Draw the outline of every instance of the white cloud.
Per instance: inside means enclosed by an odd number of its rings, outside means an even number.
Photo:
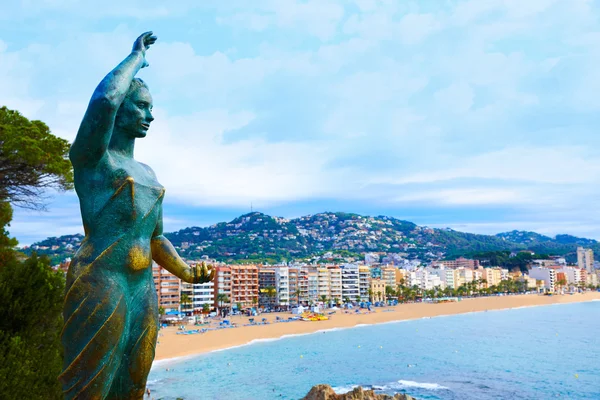
[[[238,28],[242,27],[254,31],[263,31],[271,27],[283,29],[299,29],[322,40],[327,40],[335,34],[338,25],[344,14],[344,8],[339,2],[326,0],[316,0],[300,1],[293,0],[284,2],[278,1],[255,1],[251,10],[237,12],[231,15],[217,17],[218,23]]]
[[[450,163],[433,172],[426,172],[391,180],[396,184],[436,182],[459,179],[477,179],[497,180],[517,182],[529,182],[549,184],[591,184],[600,180],[600,158],[593,154],[585,146],[555,147],[508,147],[501,150],[468,157],[455,157]]]
[[[600,176],[600,161],[589,149],[597,147],[590,115],[600,107],[597,64],[600,59],[597,12],[591,2],[480,0],[436,3],[356,0],[354,5],[332,1],[301,1],[211,2],[200,5],[188,0],[174,6],[151,2],[143,11],[135,12],[139,3],[128,4],[115,18],[112,0],[101,10],[85,9],[85,3],[51,0],[30,11],[19,6],[12,10],[10,21],[23,19],[32,28],[23,37],[0,27],[0,93],[4,104],[47,122],[55,133],[72,140],[94,87],[105,74],[125,57],[138,33],[131,30],[145,20],[159,21],[166,31],[147,54],[151,67],[140,72],[155,96],[156,120],[147,139],[138,143],[137,157],[152,166],[167,189],[167,197],[189,205],[237,206],[250,201],[284,205],[304,199],[328,198],[372,202],[382,198],[454,206],[506,205],[547,214],[552,207],[586,209],[586,216],[598,193],[594,184]],[[64,11],[74,35],[56,39],[65,32],[67,20],[35,21],[38,16]],[[120,24],[111,31],[85,31],[109,22]],[[585,219],[565,214],[555,218]]]
[[[467,205],[508,205],[506,204],[521,205],[529,200],[523,193],[513,189],[501,189],[486,187],[488,188],[467,188],[439,190],[428,190],[400,195],[393,200],[400,203],[410,203],[444,205],[459,205],[463,206]]]
[[[417,44],[433,33],[441,29],[442,25],[436,16],[429,14],[408,14],[401,19],[398,25],[398,32],[401,42],[408,44]]]
[[[441,108],[459,113],[463,113],[468,111],[472,107],[474,95],[473,91],[469,85],[465,83],[454,83],[449,86],[436,92],[433,96]]]
[[[186,203],[196,205],[238,206],[247,205],[251,201],[261,205],[270,205],[288,201],[334,195],[351,183],[347,181],[348,172],[327,170],[325,167],[329,159],[325,148],[320,148],[313,143],[271,143],[258,139],[245,140],[232,143],[222,143],[221,138],[224,132],[240,128],[251,122],[253,115],[247,111],[231,115],[223,110],[212,110],[200,114],[170,118],[163,113],[156,113],[158,122],[145,140],[138,143],[135,157],[153,167],[159,178],[166,186],[168,195]]]

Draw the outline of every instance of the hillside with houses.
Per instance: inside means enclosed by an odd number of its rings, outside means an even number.
[[[486,258],[492,252],[516,252],[527,250],[533,253],[563,256],[569,261],[575,261],[577,246],[584,246],[592,249],[597,253],[600,248],[597,241],[568,235],[558,235],[554,238],[531,232],[515,231],[493,235],[485,235],[419,226],[411,222],[387,216],[365,216],[353,213],[327,212],[290,219],[270,216],[259,212],[252,212],[236,218],[229,222],[222,222],[206,227],[190,227],[166,234],[182,256],[188,259],[207,258],[229,263],[278,263],[283,261],[324,262],[350,262],[364,259],[366,254],[383,262],[398,260],[418,260],[425,263],[461,256]],[[33,251],[47,255],[56,263],[73,256],[83,238],[80,234],[49,238],[22,249],[27,255]]]

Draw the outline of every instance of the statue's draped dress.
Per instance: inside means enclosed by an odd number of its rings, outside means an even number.
[[[161,213],[164,188],[153,179],[155,185],[141,185],[121,169],[115,173],[112,186],[113,192],[98,198],[88,196],[84,206],[82,193],[78,192],[82,205],[82,214],[89,213],[88,218],[84,218],[86,235],[79,250],[73,258],[67,276],[62,337],[64,348],[64,367],[60,379],[66,399],[139,399],[143,396],[147,377],[154,357],[158,326],[157,298],[152,277],[150,241]]]

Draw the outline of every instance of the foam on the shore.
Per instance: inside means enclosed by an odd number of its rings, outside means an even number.
[[[449,388],[437,383],[419,382],[407,380],[399,380],[396,382],[392,382],[382,385],[363,385],[353,384],[334,387],[332,388],[336,394],[344,394],[349,392],[360,386],[364,389],[378,391],[392,391],[396,392],[400,390],[409,389],[414,389],[416,388],[434,391],[441,390],[450,390]]]

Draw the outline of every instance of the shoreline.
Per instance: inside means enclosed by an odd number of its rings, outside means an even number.
[[[284,322],[274,323],[275,316],[289,317],[292,313],[266,313],[253,318],[258,321],[265,317],[271,324],[264,325],[244,326],[250,317],[236,316],[229,318],[232,323],[236,323],[239,327],[213,330],[202,334],[184,335],[177,335],[178,328],[174,326],[160,329],[155,359],[152,368],[173,362],[177,362],[203,354],[232,349],[262,342],[279,340],[291,337],[345,329],[359,328],[365,326],[403,322],[421,319],[490,311],[497,311],[560,304],[600,301],[600,292],[587,292],[582,294],[543,296],[539,294],[484,297],[464,299],[459,302],[438,304],[420,303],[401,304],[397,306],[377,308],[374,313],[344,313],[340,309],[326,321],[309,322],[303,321]],[[186,330],[199,329],[199,327],[187,325]]]

